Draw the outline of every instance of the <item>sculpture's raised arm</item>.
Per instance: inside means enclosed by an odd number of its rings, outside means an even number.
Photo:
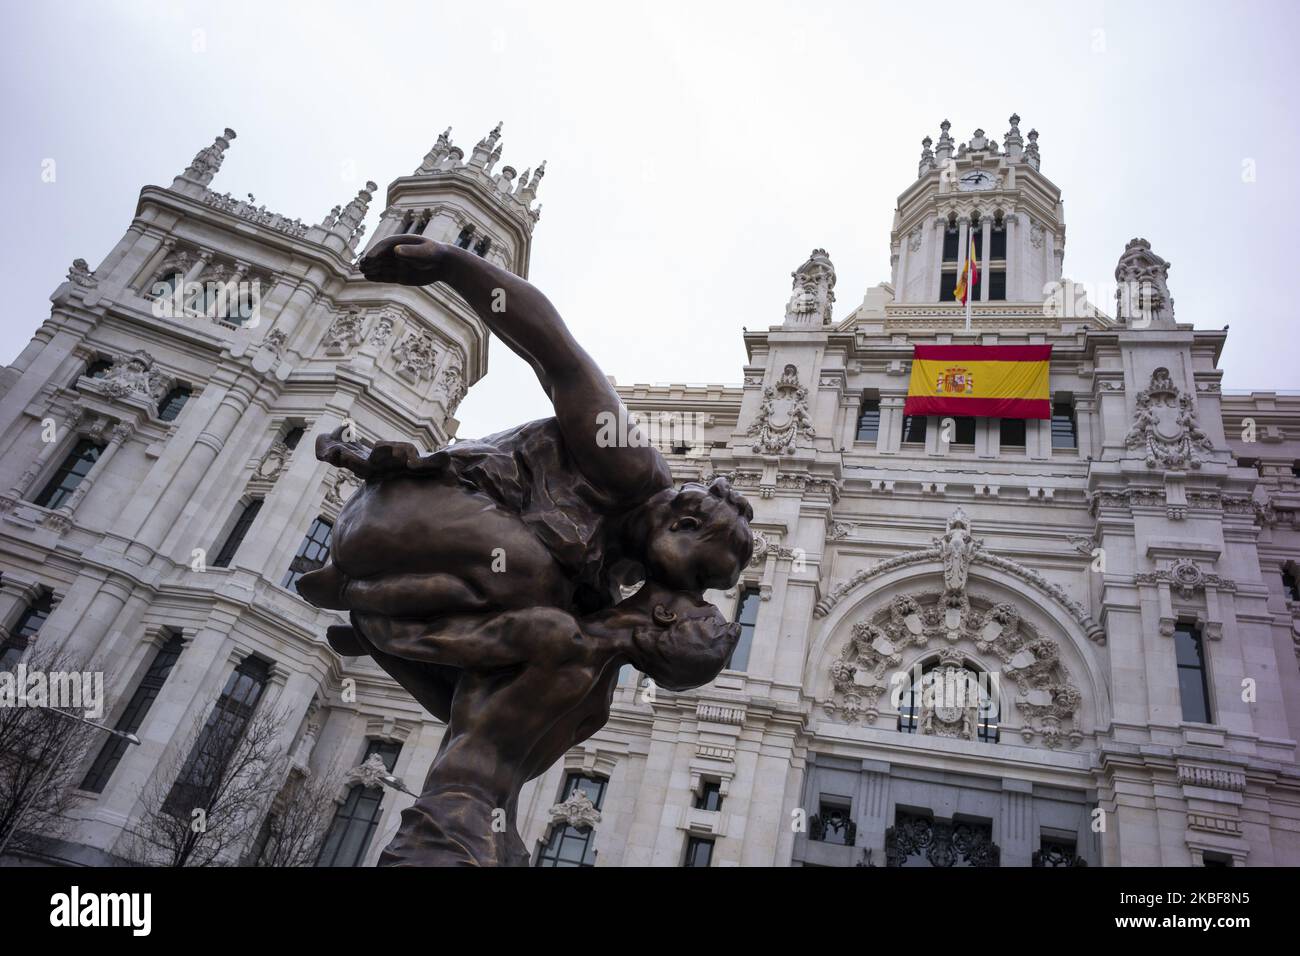
[[[363,274],[372,281],[416,285],[444,282],[461,295],[491,331],[531,365],[554,407],[556,418],[577,466],[591,483],[617,499],[640,500],[672,484],[670,471],[659,452],[634,436],[628,441],[627,410],[601,370],[570,333],[550,300],[530,283],[468,251],[417,236],[399,235],[382,240],[360,261]]]

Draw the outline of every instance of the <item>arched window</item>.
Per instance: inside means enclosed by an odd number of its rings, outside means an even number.
[[[471,223],[462,228],[455,242],[456,246],[463,249],[469,249],[473,241],[475,233],[475,228]]]
[[[491,246],[491,241],[490,237],[485,235],[479,240],[474,249],[475,254],[481,257],[485,257],[490,250]]]
[[[996,687],[988,673],[983,673],[968,665],[957,665],[934,660],[922,667],[920,680],[911,680],[901,696],[897,730],[906,733],[919,733],[975,739],[986,742],[998,742],[1000,710]]]
[[[159,404],[157,417],[161,421],[173,421],[178,415],[191,396],[192,390],[188,385],[180,384],[171,389]]]

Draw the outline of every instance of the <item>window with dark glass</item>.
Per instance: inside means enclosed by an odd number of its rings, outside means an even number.
[[[314,521],[284,576],[281,583],[282,587],[296,590],[296,583],[304,574],[322,567],[328,558],[332,532],[332,523],[323,518],[318,517]]]
[[[552,826],[535,864],[538,867],[590,867],[595,865],[594,829],[588,828],[578,828],[566,823],[556,822]],[[608,781],[604,778],[587,776],[579,773],[568,773],[559,795],[559,802],[566,802],[576,789],[582,791],[596,809],[601,810]]]
[[[1044,835],[1040,839],[1040,848],[1031,855],[1031,866],[1041,868],[1076,867],[1087,866],[1077,853],[1077,840],[1064,837],[1055,837]]]
[[[976,438],[976,418],[969,416],[952,416],[953,426],[951,433],[951,444],[974,445]]]
[[[323,867],[357,867],[363,861],[381,817],[384,792],[382,786],[369,787],[358,781],[350,787],[347,796],[336,812],[322,846],[316,865]],[[388,771],[392,773],[401,749],[401,743],[393,741],[370,739],[361,762],[369,760],[372,755],[378,754]]]
[[[183,648],[184,642],[180,634],[173,633],[158,651],[124,711],[115,724],[114,729],[125,734],[133,734],[138,731],[165,683]],[[114,736],[106,740],[83,780],[80,789],[96,793],[102,792],[130,744],[124,739]]]
[[[1060,401],[1052,403],[1051,433],[1053,448],[1077,448],[1077,426],[1075,408],[1072,401]]]
[[[305,428],[301,426],[291,426],[284,434],[281,441],[288,449],[293,450],[297,447],[305,433]]]
[[[491,241],[490,237],[485,235],[475,244],[474,249],[475,254],[481,257],[485,257],[490,250],[491,246]]]
[[[1006,301],[1006,271],[1003,269],[994,269],[990,268],[988,277],[989,285],[989,301]]]
[[[246,728],[269,678],[270,662],[251,656],[242,660],[229,677],[221,694],[204,724],[182,769],[164,802],[163,811],[175,817],[188,817],[193,809],[205,807],[235,758]]]
[[[927,424],[928,420],[926,416],[904,416],[902,432],[902,443],[907,444],[924,444],[926,438]]]
[[[959,243],[960,239],[958,225],[951,220],[944,230],[943,247],[943,262],[956,262],[959,257]]]
[[[80,375],[96,379],[101,378],[113,367],[114,363],[111,359],[101,357],[93,360],[89,363]]]
[[[945,271],[941,274],[940,293],[940,301],[947,303],[955,301],[954,297],[957,284],[957,273],[954,271]]]
[[[856,826],[851,819],[850,808],[845,805],[822,801],[819,806],[818,813],[809,820],[809,838],[815,841],[847,846],[853,846],[856,842]]]
[[[1183,720],[1198,723],[1212,723],[1203,639],[1199,629],[1194,625],[1179,623],[1176,627],[1174,636],[1180,697]]]
[[[981,219],[977,215],[972,218],[968,233],[974,246],[976,261],[982,263],[983,257],[983,229]],[[965,256],[964,254],[960,257],[964,260]]]
[[[965,721],[969,712],[974,724],[975,738],[983,742],[998,742],[1000,729],[1000,707],[991,682],[970,667],[958,668],[935,660],[925,665],[919,681],[909,682],[900,697],[897,730],[906,733],[917,733],[924,730],[923,724],[927,718],[950,716],[954,728],[957,721]]]
[[[244,505],[239,515],[212,563],[213,567],[228,567],[250,529],[252,524],[263,504],[263,498],[254,498]]]
[[[104,445],[85,438],[79,440],[34,501],[37,506],[56,510],[72,495],[77,487],[91,470],[104,449]]]
[[[475,230],[474,225],[467,225],[463,227],[455,241],[456,246],[463,249],[469,249],[473,241]]]
[[[857,423],[856,440],[862,442],[875,442],[878,438],[881,414],[880,401],[878,397],[866,397],[862,400]]]
[[[1293,568],[1288,567],[1281,570],[1281,574],[1284,590],[1289,600],[1300,602],[1300,583]]]
[[[683,866],[688,867],[707,867],[711,866],[711,860],[714,847],[714,839],[692,836],[688,838]]]
[[[695,808],[708,811],[719,811],[723,801],[721,790],[721,783],[717,781],[704,781],[695,802]]]
[[[1204,852],[1202,858],[1203,866],[1209,868],[1233,868],[1232,857],[1226,854],[1211,852]]]
[[[999,221],[995,221],[991,232],[990,253],[990,260],[1002,260],[1006,258],[1006,233],[1005,226]]]
[[[192,390],[188,385],[178,385],[170,390],[159,405],[157,418],[162,421],[171,421],[175,419],[191,396]]]
[[[53,610],[53,593],[43,588],[27,606],[14,624],[7,639],[0,648],[0,670],[7,670],[16,665],[23,655],[31,640],[39,631]]]
[[[735,649],[725,668],[742,671],[747,668],[760,602],[760,591],[756,588],[749,587],[742,590],[737,607],[735,622],[741,624],[741,632]]]
[[[1025,419],[1016,419],[1002,418],[999,423],[999,443],[1001,448],[1023,448],[1026,443],[1026,437],[1027,431]]]

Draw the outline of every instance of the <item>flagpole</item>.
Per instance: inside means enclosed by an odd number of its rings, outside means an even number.
[[[972,327],[972,298],[971,291],[968,286],[965,305],[965,331],[971,331]]]

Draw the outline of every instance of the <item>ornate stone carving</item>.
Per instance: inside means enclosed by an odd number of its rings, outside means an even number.
[[[974,539],[970,532],[969,520],[962,508],[958,507],[948,519],[946,533],[941,537],[932,538],[934,545],[938,548],[944,568],[945,589],[953,591],[961,591],[965,589],[970,565],[976,551],[983,547],[982,541]]]
[[[277,437],[271,444],[267,450],[259,460],[254,473],[254,479],[263,482],[274,483],[287,467],[292,455],[292,450],[281,440]]]
[[[1189,558],[1178,558],[1167,568],[1151,572],[1144,572],[1134,575],[1134,582],[1140,584],[1167,584],[1182,597],[1189,598],[1208,587],[1227,592],[1235,592],[1236,582],[1205,571]]]
[[[362,764],[348,771],[346,779],[349,784],[361,783],[366,788],[376,789],[382,787],[384,779],[388,777],[390,773],[381,756],[377,753],[372,753]]]
[[[67,274],[67,278],[73,285],[84,288],[89,288],[95,286],[98,280],[94,273],[90,270],[86,261],[81,258],[76,258]]]
[[[551,822],[564,824],[579,829],[590,829],[600,822],[601,815],[585,792],[580,788],[576,787],[566,800],[551,807],[549,811]]]
[[[830,324],[835,296],[833,291],[836,283],[835,271],[825,250],[815,248],[807,261],[791,274],[793,292],[787,304],[785,321],[787,325],[807,325],[822,326]]]
[[[415,382],[432,377],[438,352],[431,337],[425,332],[412,331],[407,333],[393,349],[392,354],[395,361],[395,369],[398,374],[409,381]]]
[[[763,563],[768,553],[770,546],[769,538],[761,531],[752,531],[754,545],[749,564],[752,567],[756,567]]]
[[[1147,467],[1180,470],[1200,467],[1205,458],[1204,452],[1213,451],[1213,445],[1199,425],[1191,396],[1183,394],[1173,382],[1167,369],[1162,367],[1153,371],[1149,386],[1138,393],[1134,424],[1125,438],[1126,447],[1137,449],[1142,453]]]
[[[996,867],[1000,865],[1000,848],[992,842],[990,828],[985,825],[939,821],[910,814],[901,815],[896,825],[887,829],[885,837],[886,867],[901,867],[910,856],[923,855],[932,867],[952,867],[960,863],[973,867]]]
[[[328,484],[325,495],[325,502],[337,508],[341,508],[345,501],[358,489],[359,485],[350,472],[343,469],[337,469]]]
[[[1133,238],[1127,245],[1117,264],[1114,275],[1117,283],[1116,298],[1116,316],[1122,323],[1138,328],[1175,328],[1173,300],[1169,293],[1167,282],[1169,263],[1153,252],[1149,242],[1142,238]]]
[[[388,342],[392,334],[395,324],[395,317],[389,313],[382,313],[377,320],[371,334],[370,342],[378,348],[383,348]]]
[[[461,367],[454,362],[444,369],[440,377],[435,392],[445,396],[445,405],[449,415],[455,415],[459,405],[466,393]]]
[[[324,340],[325,350],[328,355],[337,356],[345,355],[353,348],[361,343],[364,337],[364,318],[354,310],[336,316],[327,331]]]
[[[170,375],[155,367],[155,360],[147,351],[138,350],[132,354],[117,358],[112,366],[100,378],[91,380],[93,386],[102,393],[111,397],[119,398],[137,394],[155,404],[165,396],[176,383]]]
[[[809,413],[806,388],[800,384],[797,368],[791,364],[786,366],[777,383],[764,389],[764,398],[754,422],[750,424],[747,434],[754,437],[753,451],[759,454],[779,456],[794,454],[799,440],[810,440],[816,436]]]

